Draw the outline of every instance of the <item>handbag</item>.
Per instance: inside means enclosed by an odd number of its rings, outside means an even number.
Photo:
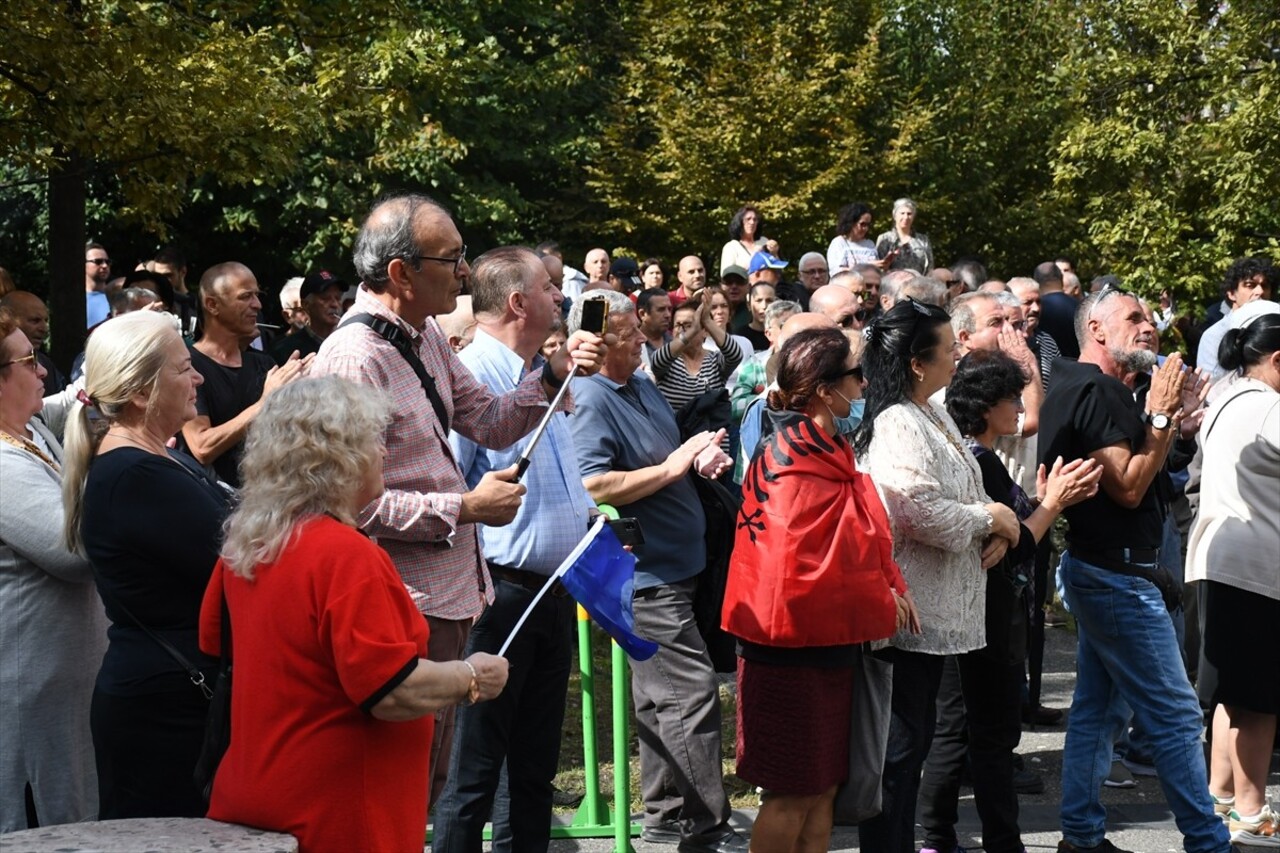
[[[231,649],[231,627],[229,614],[224,591],[221,602],[220,662],[210,699],[201,751],[193,773],[193,779],[206,804],[210,801],[213,781],[218,767],[229,745],[231,736],[231,698],[232,676]]]
[[[841,826],[856,825],[879,814],[882,809],[882,779],[890,725],[893,671],[892,663],[879,658],[864,644],[858,649],[854,672],[849,745],[849,770],[847,780],[837,791],[833,807],[833,824]]]

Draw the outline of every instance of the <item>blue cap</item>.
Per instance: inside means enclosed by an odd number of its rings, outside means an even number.
[[[764,269],[781,270],[785,269],[789,265],[786,261],[778,258],[766,251],[758,251],[751,256],[748,271],[748,276]]]

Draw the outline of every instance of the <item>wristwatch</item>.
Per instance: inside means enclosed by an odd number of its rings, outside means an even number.
[[[1144,417],[1144,421],[1152,426],[1154,429],[1162,431],[1167,429],[1172,425],[1172,421],[1171,417],[1163,413],[1153,413],[1147,412]]]

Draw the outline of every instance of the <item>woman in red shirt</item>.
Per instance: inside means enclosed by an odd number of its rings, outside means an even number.
[[[751,835],[751,850],[825,850],[829,845],[834,795],[848,773],[850,717],[857,644],[887,638],[903,625],[918,632],[918,619],[892,552],[888,517],[870,479],[857,471],[851,448],[840,434],[836,422],[847,417],[861,377],[848,340],[837,328],[798,331],[781,347],[776,390],[771,392],[763,431],[768,436],[743,481],[743,500],[723,607],[723,629],[739,638],[737,776],[764,789],[763,802]]]
[[[250,428],[241,465],[243,484],[240,505],[227,522],[224,549],[203,601],[200,646],[211,655],[220,653],[221,603],[225,595],[231,625],[234,668],[230,743],[214,781],[208,817],[294,834],[303,853],[421,849],[425,835],[429,783],[428,766],[434,712],[453,704],[496,697],[507,680],[506,660],[482,653],[448,664],[426,661],[428,630],[387,554],[355,528],[359,511],[383,491],[381,435],[390,417],[389,403],[381,392],[335,377],[299,381],[273,392]]]

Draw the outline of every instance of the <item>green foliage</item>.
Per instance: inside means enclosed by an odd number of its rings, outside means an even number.
[[[1209,296],[1231,258],[1258,253],[1280,259],[1280,132],[1280,21],[1273,3],[1192,4],[1178,0],[1078,0],[1077,11],[1084,23],[1080,36],[1068,41],[1059,74],[1067,87],[1065,104],[1072,120],[1053,157],[1055,198],[1085,201],[1077,233],[1099,267],[1111,270],[1153,295],[1166,287],[1182,296]]]

